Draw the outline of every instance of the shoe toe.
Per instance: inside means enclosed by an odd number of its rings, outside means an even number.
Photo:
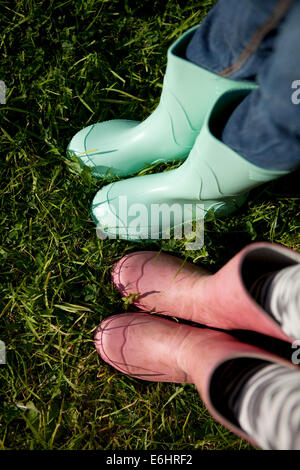
[[[152,339],[148,338],[148,342],[144,340],[149,326],[151,332],[151,324],[153,324],[153,320],[149,314],[139,313],[124,313],[109,317],[102,322],[98,328],[95,335],[95,347],[101,358],[106,362],[121,372],[134,377],[152,380],[152,377],[158,377],[166,375],[159,370],[154,370],[151,357],[148,349],[152,347]]]
[[[75,157],[84,165],[93,168],[93,172],[95,176],[102,177],[109,173],[110,170],[117,170],[116,165],[118,166],[119,162],[120,152],[126,145],[130,134],[137,126],[140,122],[127,120],[112,120],[94,124],[87,127],[76,133],[68,145],[67,152],[71,157]]]
[[[86,164],[90,163],[90,166],[95,164],[93,162],[88,160],[89,156],[88,155],[89,151],[91,150],[87,144],[87,140],[89,135],[92,131],[95,126],[91,125],[76,133],[71,140],[68,146],[67,151],[72,156],[76,157],[84,163]]]
[[[96,195],[92,203],[91,210],[92,217],[96,225],[99,238],[104,239],[108,237],[109,238],[115,239],[119,237],[126,237],[127,232],[127,228],[115,208],[113,203],[109,200],[109,196],[110,190],[113,184],[106,186],[99,191]]]
[[[173,322],[144,313],[123,313],[105,319],[98,328],[95,335],[95,347],[101,358],[107,363],[123,373],[144,380],[164,382],[184,382],[191,381],[187,374],[179,367],[174,353],[185,338],[187,333],[186,329],[191,330],[186,325],[180,326]]]
[[[140,289],[139,282],[143,275],[145,266],[149,261],[154,260],[159,253],[154,251],[143,251],[139,252],[134,252],[127,255],[114,264],[111,274],[111,279],[113,284],[119,291],[122,295],[127,296],[133,293],[139,293]],[[139,303],[133,302],[137,305]]]
[[[124,314],[120,314],[109,317],[104,320],[97,329],[94,340],[96,349],[98,353],[104,361],[115,367],[119,368],[121,364],[122,360],[122,345],[124,340],[123,333],[124,335],[124,330],[128,324],[128,315]]]

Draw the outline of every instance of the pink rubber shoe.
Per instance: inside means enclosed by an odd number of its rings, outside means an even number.
[[[95,347],[103,360],[118,370],[133,377],[149,381],[164,382],[194,383],[208,410],[216,420],[240,437],[247,440],[253,445],[258,444],[237,425],[230,421],[226,416],[219,397],[217,405],[212,388],[212,382],[215,373],[220,366],[230,359],[244,358],[254,358],[295,368],[293,364],[259,348],[240,342],[226,333],[203,328],[194,327],[145,313],[127,313],[113,316],[103,321],[97,330],[95,336]]]
[[[282,246],[265,242],[248,245],[236,255],[215,274],[211,274],[207,270],[189,263],[183,264],[182,260],[170,255],[153,251],[136,252],[123,257],[114,267],[112,274],[112,282],[125,298],[133,294],[132,300],[135,305],[144,310],[194,321],[212,327],[224,329],[235,329],[250,330],[287,341],[291,341],[297,338],[290,338],[283,333],[276,321],[271,318],[254,300],[249,293],[249,288],[253,281],[264,273],[277,270],[300,262],[300,254]]]

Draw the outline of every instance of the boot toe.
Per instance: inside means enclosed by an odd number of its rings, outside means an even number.
[[[111,316],[104,320],[97,329],[94,340],[96,349],[101,358],[107,363],[116,368],[123,371],[125,362],[122,352],[122,346],[124,346],[124,333],[130,322],[127,314],[120,314],[118,315]]]
[[[144,380],[164,382],[185,382],[190,381],[190,377],[179,367],[175,356],[179,346],[186,336],[185,330],[192,327],[180,326],[173,322],[144,313],[123,313],[105,319],[98,328],[95,335],[95,347],[101,358],[107,363],[123,373]],[[183,327],[184,331],[180,332]]]
[[[96,195],[92,203],[91,210],[91,214],[97,228],[97,234],[99,231],[99,238],[118,238],[118,236],[125,236],[127,232],[127,228],[115,210],[113,205],[109,199],[109,194],[113,184],[110,184],[101,189]]]
[[[115,263],[111,272],[111,279],[113,284],[119,291],[122,295],[127,296],[133,293],[139,293],[139,281],[142,277],[144,273],[144,269],[146,265],[149,261],[154,260],[159,253],[154,251],[143,251],[139,252],[134,252],[125,256],[116,263]]]
[[[124,120],[113,120],[97,123],[89,126],[76,133],[68,145],[67,152],[71,157],[77,158],[82,165],[92,168],[94,177],[103,177],[109,173],[114,174],[120,172],[118,168],[119,164],[120,154],[123,148],[127,145],[130,132],[132,129],[136,128],[139,123],[138,121]]]

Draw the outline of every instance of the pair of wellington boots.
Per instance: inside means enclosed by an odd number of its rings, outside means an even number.
[[[243,431],[229,409],[222,394],[228,384],[217,383],[220,370],[231,360],[240,361],[252,359],[274,364],[280,364],[292,369],[297,369],[296,361],[292,361],[293,348],[290,343],[297,339],[284,333],[277,322],[251,297],[250,288],[254,281],[262,275],[300,263],[300,254],[282,246],[263,242],[249,245],[236,255],[214,275],[205,269],[188,263],[183,264],[182,260],[170,255],[152,251],[136,252],[125,256],[114,267],[112,273],[112,281],[123,297],[131,297],[131,302],[145,312],[125,313],[112,316],[104,320],[96,331],[95,340],[96,348],[102,359],[120,371],[133,377],[145,380],[163,382],[194,383],[208,410],[215,419],[239,436],[258,446],[254,438]],[[276,343],[276,348],[266,348],[264,341],[261,347],[237,339],[234,330],[247,330],[262,334],[263,341],[270,339]],[[162,316],[188,320],[194,323],[173,321]],[[277,350],[277,344],[283,345],[288,354],[283,354]]]
[[[131,240],[164,238],[169,231],[200,218],[204,219],[211,211],[218,216],[228,215],[242,205],[250,189],[263,183],[278,178],[288,172],[266,170],[252,164],[221,142],[221,132],[233,109],[252,91],[258,87],[255,83],[228,79],[204,69],[185,59],[185,49],[195,31],[193,27],[174,43],[168,51],[168,62],[159,105],[145,121],[115,120],[94,124],[78,132],[70,142],[67,153],[82,164],[90,167],[94,176],[102,178],[109,174],[122,177],[136,173],[152,164],[186,159],[182,165],[173,170],[130,178],[104,186],[96,195],[91,208],[92,216],[100,232],[111,238],[121,238]],[[175,207],[172,216],[158,220],[153,215],[151,208],[161,206],[168,216],[170,208]],[[138,215],[141,220],[135,223]]]

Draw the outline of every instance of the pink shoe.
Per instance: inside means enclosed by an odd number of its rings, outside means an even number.
[[[249,287],[256,278],[265,273],[283,268],[300,262],[300,254],[279,245],[261,242],[248,245],[236,255],[215,274],[212,274],[205,269],[189,263],[184,264],[182,260],[167,254],[150,251],[137,252],[127,255],[115,264],[112,274],[112,280],[116,288],[126,297],[133,294],[138,294],[132,301],[135,305],[144,310],[187,319],[209,326],[224,329],[236,329],[249,330],[257,332],[287,341],[294,340],[284,334],[277,323],[256,303],[249,293]]]
[[[133,377],[149,381],[164,382],[194,383],[208,410],[217,421],[242,438],[247,440],[253,445],[257,445],[254,440],[228,418],[221,404],[220,395],[217,403],[211,386],[216,370],[228,360],[236,358],[254,358],[284,365],[291,368],[296,368],[291,363],[259,348],[242,343],[225,333],[208,329],[198,328],[176,322],[145,313],[127,313],[113,316],[103,321],[95,334],[95,347],[103,360],[118,370]]]

